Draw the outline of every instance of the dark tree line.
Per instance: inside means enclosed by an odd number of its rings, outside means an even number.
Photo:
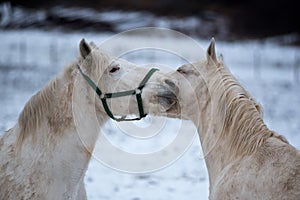
[[[296,0],[213,0],[134,0],[91,0],[87,1],[79,0],[53,0],[49,1],[31,0],[11,0],[12,4],[20,5],[31,8],[46,8],[58,5],[91,7],[95,9],[113,8],[134,10],[138,9],[150,11],[160,15],[174,15],[178,16],[185,15],[201,15],[201,11],[211,10],[220,14],[228,18],[230,22],[230,31],[234,34],[247,37],[259,37],[270,36],[280,34],[286,34],[295,32],[300,33],[300,24],[297,19],[300,19],[300,14]]]

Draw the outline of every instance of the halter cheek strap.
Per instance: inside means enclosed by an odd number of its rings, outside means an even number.
[[[82,71],[78,64],[77,67],[82,76],[93,89],[101,100],[103,107],[105,111],[109,117],[116,121],[130,121],[139,120],[148,115],[144,113],[143,105],[142,100],[141,93],[142,95],[142,90],[154,72],[158,71],[160,69],[153,68],[148,72],[144,78],[140,83],[136,89],[114,93],[105,93],[104,95],[100,89],[87,75],[82,72]],[[110,98],[116,98],[126,96],[130,96],[132,95],[136,95],[136,101],[137,99],[139,113],[139,117],[135,118],[127,118],[127,116],[122,116],[119,118],[115,117],[111,111],[107,103],[107,99]]]

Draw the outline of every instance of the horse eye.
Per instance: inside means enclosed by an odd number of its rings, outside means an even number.
[[[186,74],[187,72],[181,68],[178,68],[177,71],[178,72],[182,74]]]
[[[120,67],[118,66],[114,66],[116,67],[112,67],[109,72],[112,73],[114,73],[118,71],[119,69],[120,71]]]

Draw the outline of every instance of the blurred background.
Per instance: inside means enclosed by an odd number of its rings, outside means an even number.
[[[65,31],[80,30],[99,32],[99,31],[118,32],[133,28],[148,26],[155,26],[169,28],[180,31],[186,34],[208,38],[214,36],[223,40],[229,40],[270,37],[286,35],[291,35],[294,39],[285,42],[291,44],[299,44],[300,24],[297,22],[300,17],[296,0],[280,0],[274,1],[244,0],[240,1],[234,0],[154,0],[129,0],[125,1],[119,0],[94,0],[88,1],[78,0],[46,1],[32,0],[26,1],[17,0],[13,1],[0,1],[0,28],[5,29],[13,29],[36,28],[45,30],[54,29],[60,29]]]
[[[191,37],[206,50],[211,36],[216,38],[217,54],[222,53],[227,66],[243,85],[264,108],[264,120],[270,128],[285,136],[291,144],[300,149],[300,49],[300,12],[295,0],[262,1],[256,0],[205,0],[201,1],[193,0],[130,0],[126,1],[116,0],[59,0],[46,1],[30,0],[25,1],[18,0],[14,1],[0,1],[0,39],[1,43],[0,58],[0,135],[15,124],[27,100],[65,67],[78,56],[78,45],[82,37],[99,44],[118,33],[132,29],[151,26],[172,29],[183,33]],[[120,172],[103,165],[95,159],[92,159],[85,179],[88,199],[111,200],[121,199],[128,200],[163,200],[208,199],[208,178],[206,166],[201,154],[200,138],[196,137],[189,147],[176,162],[165,168],[152,173],[133,174]],[[112,144],[125,150],[141,149],[152,152],[168,144],[177,134],[171,127],[176,128],[181,120],[165,119],[165,126],[161,130],[160,136],[143,141],[130,137],[122,132],[114,122],[110,121],[102,131]],[[188,45],[185,41],[171,35],[160,35],[150,33],[146,36],[134,35],[111,47],[111,53],[116,56],[126,48],[129,48],[139,41],[156,42],[163,43],[167,48],[171,47],[181,50],[182,55],[191,60],[197,60],[200,54],[197,49]],[[174,70],[187,61],[169,52],[145,49],[127,54],[121,57],[138,64],[157,63],[163,64]]]

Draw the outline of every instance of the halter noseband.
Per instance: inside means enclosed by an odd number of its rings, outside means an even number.
[[[153,68],[148,72],[144,78],[140,83],[136,89],[132,90],[125,91],[113,93],[102,93],[102,92],[99,88],[87,75],[82,72],[82,71],[78,64],[77,67],[82,76],[93,89],[101,100],[102,104],[105,111],[109,117],[116,121],[130,121],[139,120],[148,115],[144,113],[143,105],[142,100],[141,93],[142,95],[142,90],[147,82],[153,74],[155,72],[159,70],[160,69]],[[119,118],[115,117],[109,108],[107,101],[108,98],[114,98],[126,96],[130,96],[131,95],[136,95],[136,99],[138,104],[139,114],[140,116],[136,118],[126,118],[126,116],[122,116]]]

